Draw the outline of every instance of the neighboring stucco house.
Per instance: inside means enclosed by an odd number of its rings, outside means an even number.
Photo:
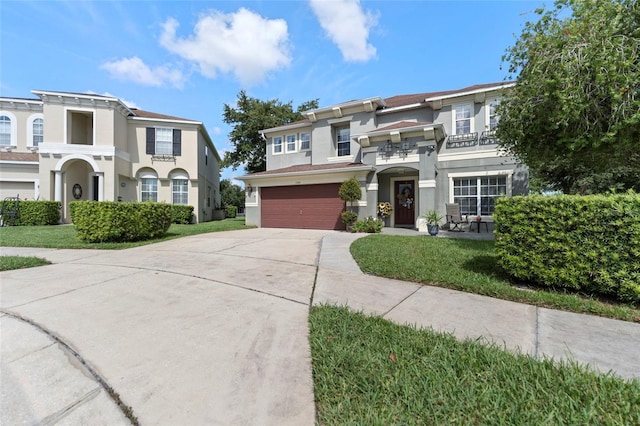
[[[220,177],[219,156],[202,122],[164,115],[127,107],[120,99],[102,95],[33,90],[38,99],[0,98],[0,198],[18,196],[22,199],[56,200],[62,202],[62,222],[70,222],[68,203],[75,200],[120,201],[143,201],[148,200],[194,206],[195,221],[201,222],[213,219],[213,210],[220,205],[219,181]]]
[[[344,229],[340,216],[346,205],[338,196],[338,188],[343,181],[355,176],[361,185],[363,195],[356,208],[360,218],[377,215],[377,203],[388,201],[393,205],[393,213],[386,221],[386,226],[425,229],[420,216],[433,208],[445,215],[445,203],[458,202],[464,214],[488,218],[493,213],[494,197],[528,193],[528,168],[500,151],[494,137],[498,118],[495,108],[502,93],[515,83],[478,84],[459,90],[396,96],[385,99],[376,97],[351,101],[305,112],[308,119],[261,131],[267,143],[266,171],[242,176],[246,186],[246,224],[267,227]]]

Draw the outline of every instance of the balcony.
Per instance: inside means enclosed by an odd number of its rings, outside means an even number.
[[[450,135],[447,140],[446,147],[449,148],[462,148],[474,146],[478,144],[478,135],[477,131],[472,133],[461,134],[455,135]]]
[[[490,130],[486,131],[483,131],[480,138],[480,145],[486,145],[497,144],[498,141],[496,137],[496,131],[494,130]]]

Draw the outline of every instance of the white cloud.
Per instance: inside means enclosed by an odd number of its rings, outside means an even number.
[[[376,56],[376,48],[368,42],[370,30],[377,25],[378,16],[361,8],[359,0],[310,0],[310,5],[327,35],[339,48],[345,61],[356,62],[366,62]]]
[[[244,8],[240,8],[236,13],[226,14],[214,10],[202,15],[194,27],[192,36],[184,38],[177,37],[176,32],[179,25],[178,21],[172,18],[165,22],[160,42],[163,47],[187,60],[194,62],[205,77],[214,78],[220,73],[232,73],[242,84],[255,84],[263,81],[268,73],[288,66],[291,62],[287,22],[281,19],[270,20]]]
[[[148,86],[154,86],[159,87],[167,84],[181,89],[186,78],[181,71],[170,65],[164,65],[153,68],[147,66],[139,57],[135,57],[125,58],[104,63],[99,67],[109,72],[112,78],[131,81]]]

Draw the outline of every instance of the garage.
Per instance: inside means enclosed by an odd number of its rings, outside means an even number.
[[[275,228],[317,229],[344,230],[345,226],[341,220],[340,214],[344,209],[345,203],[338,196],[340,183],[333,184],[300,185],[292,186],[270,187],[261,187],[261,226]]]
[[[6,197],[18,197],[23,200],[28,199],[32,201],[35,197],[34,181],[27,182],[11,181],[0,181],[0,200],[2,200]]]

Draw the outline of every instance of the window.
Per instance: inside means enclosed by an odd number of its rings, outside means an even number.
[[[188,181],[185,177],[176,178],[172,179],[172,204],[181,204],[185,205],[188,204]]]
[[[301,143],[300,148],[302,150],[309,150],[310,148],[311,138],[311,134],[307,132],[300,134],[300,139]]]
[[[141,201],[157,201],[157,191],[158,187],[157,182],[157,177],[141,177]]]
[[[472,132],[471,117],[471,107],[470,103],[465,105],[460,105],[456,106],[454,110],[455,118],[455,123],[454,134],[457,135],[463,134],[467,134]]]
[[[273,153],[276,154],[282,153],[282,137],[274,137],[273,140]]]
[[[295,152],[296,150],[296,136],[295,134],[293,135],[287,135],[286,138],[286,152]]]
[[[205,145],[204,148],[205,162],[205,166],[208,165],[208,146]]]
[[[12,145],[11,141],[12,129],[12,123],[11,118],[3,114],[0,118],[0,145],[4,146],[8,146]]]
[[[36,147],[40,145],[43,141],[43,119],[41,118],[37,118],[33,121],[32,128],[32,146]]]
[[[146,128],[146,153],[153,155],[166,155],[181,156],[181,129],[176,129],[159,127],[157,128]]]
[[[499,101],[498,100],[494,100],[489,102],[488,109],[488,120],[489,131],[494,130],[498,127],[497,126],[499,120],[499,116],[497,113],[497,107],[499,103]]]
[[[350,131],[349,127],[341,127],[336,129],[337,151],[337,156],[350,156]]]
[[[172,147],[173,141],[172,129],[166,128],[156,128],[155,147],[155,154],[162,155],[172,155],[173,151]]]
[[[479,215],[488,216],[493,214],[495,198],[499,196],[503,196],[507,194],[507,176],[486,176],[483,177],[457,178],[453,179],[454,193],[454,202],[460,205],[462,214],[475,216]]]

